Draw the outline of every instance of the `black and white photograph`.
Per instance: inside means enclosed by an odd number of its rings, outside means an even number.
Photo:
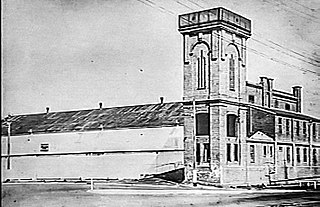
[[[220,206],[269,207],[320,206],[320,0],[2,0],[1,5],[1,207],[128,207],[149,207]]]

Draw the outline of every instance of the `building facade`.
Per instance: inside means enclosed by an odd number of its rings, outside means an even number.
[[[183,37],[183,58],[184,92],[182,102],[149,104],[145,105],[108,108],[62,112],[48,112],[39,114],[19,115],[7,117],[2,124],[2,180],[11,179],[74,178],[139,178],[149,175],[157,175],[183,169],[186,181],[220,183],[220,184],[267,183],[270,179],[277,180],[320,175],[320,119],[302,113],[302,87],[294,86],[291,93],[274,89],[273,79],[261,77],[259,83],[249,83],[246,78],[247,70],[247,50],[246,43],[251,35],[251,21],[222,7],[208,10],[179,15],[179,31]]]
[[[302,89],[299,85],[292,88],[292,93],[277,90],[273,88],[273,78],[261,77],[259,83],[255,84],[246,81],[247,50],[246,43],[251,34],[251,21],[222,7],[208,10],[179,15],[179,31],[183,37],[184,85],[184,112],[186,116],[184,121],[185,151],[185,163],[187,174],[187,179],[207,182],[230,183],[267,183],[269,179],[276,180],[307,176],[319,175],[320,134],[320,119],[301,114],[302,102],[301,97]]]
[[[183,121],[180,117],[183,109],[181,103],[161,103],[143,105],[106,108],[99,108],[88,110],[57,112],[49,112],[37,114],[18,115],[7,117],[2,126],[1,161],[2,165],[1,170],[2,181],[9,179],[82,179],[138,179],[150,175],[155,175],[183,168]]]

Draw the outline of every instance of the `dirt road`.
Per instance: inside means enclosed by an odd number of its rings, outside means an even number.
[[[320,206],[320,191],[299,191],[295,192],[285,191],[267,191],[263,190],[259,191],[245,190],[224,190],[224,189],[213,191],[194,189],[185,189],[163,188],[158,186],[156,190],[144,189],[141,187],[138,189],[134,186],[115,189],[115,186],[107,186],[99,188],[101,192],[95,189],[94,194],[90,189],[90,185],[82,184],[6,184],[2,186],[2,207],[17,206],[23,206],[38,207],[42,206],[51,207],[77,207],[128,206],[138,207],[143,206],[197,206],[201,207],[208,206],[246,206],[244,207],[257,206]]]

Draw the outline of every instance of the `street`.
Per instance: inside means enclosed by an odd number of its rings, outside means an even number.
[[[94,206],[92,207],[113,206],[131,206],[135,207],[140,206],[206,206],[261,206],[320,206],[320,200],[319,191],[304,191],[270,190],[248,190],[242,189],[238,190],[226,189],[215,189],[211,190],[205,189],[186,189],[173,186],[162,186],[150,187],[150,185],[145,187],[141,186],[118,186],[107,184],[97,185],[93,191],[90,190],[90,185],[83,183],[76,184],[64,183],[42,184],[13,184],[3,184],[1,196],[2,202],[1,206],[5,207],[14,206],[26,206],[37,207],[44,206],[51,207],[55,206],[64,207],[68,206],[75,207]]]

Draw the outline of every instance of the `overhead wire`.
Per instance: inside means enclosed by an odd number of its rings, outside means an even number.
[[[311,54],[304,52],[305,55],[302,54],[284,46],[280,45],[280,44],[268,39],[264,38],[263,39],[268,42],[278,47],[279,48],[275,48],[275,47],[263,42],[260,40],[253,37],[251,37],[251,39],[264,45],[270,48],[279,52],[281,52],[293,58],[300,60],[304,62],[312,65],[318,67],[320,66],[319,64],[316,64],[313,62],[320,63],[320,57],[313,54]],[[296,57],[291,54],[287,53],[289,52],[292,53],[295,55],[302,57],[302,58]],[[198,5],[199,7],[204,9],[204,7],[202,7],[199,5]],[[258,35],[255,33],[254,31],[253,34]],[[258,36],[262,37],[262,35],[259,35]],[[314,57],[309,57],[309,56],[313,56]],[[191,1],[193,0],[189,0],[187,1]],[[280,50],[284,49],[283,50],[283,51]],[[305,59],[302,59],[303,57]],[[317,45],[316,43],[315,45]],[[282,49],[279,49],[280,48]]]
[[[298,52],[292,49],[279,44],[280,43],[277,43],[267,38],[261,37],[264,36],[256,32],[253,32],[253,34],[259,36],[259,37],[264,39],[266,41],[272,44],[285,50],[290,51],[290,52],[302,57],[306,58],[307,59],[311,59],[309,60],[317,62],[319,63],[320,61],[316,59],[316,58],[320,59],[320,56],[318,55],[308,53],[301,50],[299,51],[301,52]],[[314,57],[309,57],[309,56],[313,56]],[[303,53],[304,55],[300,54]]]
[[[281,2],[282,5],[286,5],[287,7],[292,9],[292,10],[296,11],[301,14],[303,14],[310,17],[316,19],[320,19],[317,17],[302,11],[298,10],[298,9],[288,5],[288,4],[283,3],[285,2]],[[292,1],[292,3],[297,3],[294,1]]]
[[[290,12],[297,14],[299,13],[300,14],[299,16],[308,20],[318,23],[320,23],[320,21],[318,21],[312,16],[306,13],[305,13],[293,8],[293,7],[288,6],[282,2],[275,2],[268,0],[264,0],[264,2],[278,6],[280,6]],[[304,16],[300,15],[302,14],[306,16]],[[305,17],[308,16],[310,17]],[[296,12],[293,12],[294,11]]]
[[[320,73],[301,67],[294,65],[291,64],[285,61],[281,60],[277,58],[271,57],[255,49],[251,48],[247,46],[245,47],[247,48],[254,53],[269,60],[276,62],[289,67],[297,69],[304,72],[308,72],[314,74],[318,76],[320,76]],[[174,13],[175,12],[170,11],[169,15],[178,15]],[[184,6],[185,7],[192,10],[194,9],[189,7]],[[180,3],[176,0],[177,3],[183,5],[183,3],[181,4],[181,3],[179,0]],[[154,6],[150,6],[152,7],[156,9],[158,9],[158,8]],[[146,1],[150,2],[152,0],[145,0]],[[137,0],[138,1],[140,2],[144,0]],[[154,3],[153,1],[154,5],[157,5]],[[165,9],[167,8],[162,7]],[[149,6],[151,5],[147,5]]]
[[[305,8],[306,9],[311,10],[313,13],[315,10],[315,9],[308,7],[302,4],[295,0],[292,0],[293,4],[294,2],[295,4]]]

